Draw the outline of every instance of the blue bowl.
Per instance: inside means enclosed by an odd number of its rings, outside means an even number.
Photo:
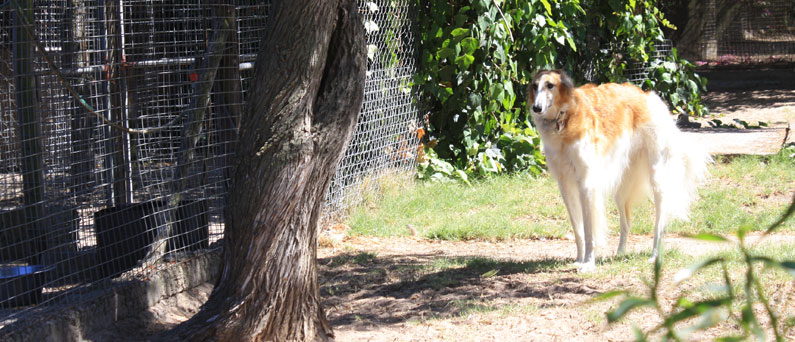
[[[31,265],[29,266],[8,266],[0,267],[0,308],[5,308],[36,304],[40,302],[42,297],[42,290],[43,286],[47,280],[49,274],[54,268],[53,266],[37,265]]]

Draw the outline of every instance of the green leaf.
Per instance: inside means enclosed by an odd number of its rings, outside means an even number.
[[[551,6],[548,0],[540,0],[546,10],[549,15],[553,15],[552,11]]]
[[[648,339],[645,333],[638,327],[634,324],[633,325],[633,332],[635,336],[635,341],[638,342],[644,342],[648,341]]]
[[[477,39],[471,37],[467,37],[462,40],[460,44],[462,50],[464,54],[472,54],[476,51],[478,47],[478,43]]]
[[[459,38],[464,37],[469,35],[470,31],[469,29],[461,28],[455,28],[451,33],[452,36],[456,38]]]
[[[505,94],[504,88],[502,84],[499,83],[494,85],[491,88],[491,98],[499,103],[500,103],[504,100]]]
[[[469,106],[470,104],[470,109],[476,110],[480,110],[481,105],[482,101],[482,97],[479,93],[473,92],[468,95],[467,99]]]
[[[468,69],[470,65],[474,62],[474,56],[470,55],[464,55],[455,58],[455,63],[460,69],[464,70]]]
[[[745,223],[747,224],[742,224],[738,229],[736,233],[737,236],[740,241],[743,241],[747,233],[753,229],[752,225]]]
[[[726,320],[721,314],[721,310],[711,308],[704,311],[699,317],[700,321],[696,324],[680,331],[679,334],[684,340],[689,340],[685,337],[693,332],[708,329],[714,326],[721,321]]]
[[[699,234],[692,235],[688,234],[685,234],[685,237],[688,238],[705,241],[714,242],[727,242],[731,241],[729,240],[723,236],[715,234],[707,233],[703,233]]]
[[[577,52],[577,48],[575,43],[570,34],[567,34],[566,37],[568,43],[574,52]]]
[[[442,60],[442,59],[454,57],[456,54],[454,49],[450,48],[443,48],[439,50],[438,51],[436,55],[438,60]]]
[[[757,340],[764,341],[765,339],[765,335],[751,307],[750,302],[749,304],[744,305],[741,311],[741,321],[744,327],[752,332],[755,336]]]
[[[471,187],[473,185],[469,182],[467,174],[464,171],[457,169],[454,172],[454,174],[455,178],[459,179],[466,184]]]
[[[793,195],[793,198],[789,207],[785,213],[783,214],[781,218],[775,222],[765,231],[765,235],[769,234],[773,232],[791,216],[795,213],[795,195]]]
[[[598,301],[603,301],[622,295],[627,295],[628,293],[627,291],[623,290],[612,290],[614,291],[609,291],[596,296],[591,300],[595,302]]]
[[[513,84],[510,80],[506,80],[503,84],[504,92],[505,90],[505,95],[502,101],[503,109],[509,110],[513,107],[516,96],[513,89]]]
[[[500,63],[500,64],[504,64],[506,60],[506,58],[505,49],[500,45],[498,45],[495,50],[494,53],[494,55]]]
[[[694,302],[692,306],[667,317],[665,320],[668,323],[677,323],[702,314],[708,311],[708,310],[723,306],[727,306],[731,304],[733,297],[729,296],[715,299],[712,299]]]
[[[680,100],[680,98],[678,94],[676,93],[671,93],[670,96],[671,103],[675,105],[679,104]]]
[[[494,276],[498,274],[500,272],[496,269],[492,269],[492,270],[486,272],[482,274],[481,275],[482,278],[489,278]]]
[[[725,337],[720,337],[716,339],[716,342],[743,342],[747,341],[747,337],[741,336],[729,336]]]
[[[621,302],[616,310],[609,311],[606,315],[609,323],[612,323],[618,321],[630,311],[636,308],[646,306],[654,306],[654,302],[651,300],[642,298],[634,297],[629,297]]]
[[[784,261],[778,262],[778,266],[782,269],[784,270],[792,276],[795,277],[795,261],[791,260],[789,261]]]
[[[679,283],[688,279],[694,275],[697,271],[701,269],[712,265],[719,262],[723,262],[726,260],[722,257],[715,257],[702,260],[694,264],[687,268],[683,269],[676,273],[674,277],[674,282]]]

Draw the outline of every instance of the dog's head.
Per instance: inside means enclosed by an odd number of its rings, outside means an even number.
[[[533,114],[542,118],[552,118],[557,115],[560,111],[565,111],[574,87],[572,80],[566,73],[561,70],[545,70],[537,73],[528,89],[527,103],[531,109]]]

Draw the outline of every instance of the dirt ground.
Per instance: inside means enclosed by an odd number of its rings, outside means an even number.
[[[334,329],[337,341],[364,342],[377,341],[630,341],[633,335],[630,324],[607,325],[603,315],[616,302],[592,303],[588,301],[595,295],[617,289],[644,291],[643,279],[626,274],[616,274],[608,279],[579,276],[571,264],[575,245],[571,239],[549,240],[520,240],[501,242],[477,241],[454,242],[429,240],[415,237],[391,238],[351,237],[319,248],[321,292],[328,317]],[[193,315],[212,292],[212,284],[205,284],[161,302],[136,317],[119,321],[113,328],[85,337],[89,341],[142,341],[159,340],[160,335]],[[725,244],[706,243],[675,236],[666,236],[666,246],[682,253],[699,256],[728,248]],[[795,281],[785,286],[768,290],[772,303],[780,305],[795,302]],[[462,267],[429,272],[421,268],[445,260],[474,260],[481,260]],[[650,236],[631,236],[628,245],[629,253],[647,253],[652,243]],[[655,316],[647,312],[630,315],[630,319],[646,330],[655,325]],[[795,243],[795,234],[778,234],[766,238],[764,244]],[[663,299],[672,301],[676,292],[669,273],[663,282]],[[618,243],[614,240],[599,254],[610,258]],[[696,336],[696,340],[706,339],[721,331],[713,330]],[[748,239],[752,243],[760,238],[758,233]],[[787,340],[795,339],[793,330]],[[488,276],[491,269],[500,271]]]
[[[363,238],[346,240],[344,253],[372,252],[376,257],[363,268],[351,267],[338,272],[346,277],[360,277],[361,290],[349,282],[344,283],[351,293],[337,293],[326,298],[327,311],[340,341],[507,341],[519,339],[527,341],[624,341],[633,337],[628,324],[606,326],[602,312],[615,303],[587,303],[595,295],[616,289],[643,290],[643,280],[620,273],[607,280],[577,276],[574,266],[550,272],[549,266],[570,263],[574,249],[572,240],[523,240],[507,242],[442,242],[408,238],[394,239]],[[447,274],[434,274],[411,281],[390,279],[390,270],[397,270],[399,265],[426,264],[437,258],[475,258],[483,256],[504,262],[488,263],[483,268],[469,267]],[[667,238],[666,245],[697,257],[727,247],[673,236]],[[634,236],[629,241],[630,253],[648,251],[652,243],[648,236]],[[795,235],[776,235],[769,243],[795,242]],[[647,329],[653,322],[642,314],[631,317]],[[501,269],[497,275],[485,278],[480,272],[492,268]],[[614,240],[601,257],[610,257],[616,246]],[[666,295],[673,295],[673,286],[668,278],[665,288]],[[775,292],[780,296],[795,291],[794,286]],[[339,254],[341,250],[327,249],[323,253],[331,257]],[[442,278],[444,286],[438,286],[430,277]],[[373,269],[386,271],[374,274]],[[333,277],[326,282],[335,283]]]
[[[434,241],[418,238],[368,238],[354,237],[328,244],[319,249],[321,291],[328,317],[335,331],[337,341],[581,341],[625,341],[633,339],[632,330],[629,324],[606,325],[603,313],[616,302],[590,303],[589,299],[598,294],[615,289],[644,289],[643,279],[625,274],[616,274],[608,280],[578,275],[573,266],[564,267],[572,261],[574,242],[570,240],[521,240],[501,242],[476,241],[460,242]],[[724,79],[717,75],[713,90],[704,99],[714,116],[700,121],[704,123],[715,118],[728,123],[737,118],[752,123],[762,121],[773,127],[785,127],[795,120],[795,85],[795,77],[787,78],[795,72],[788,70],[772,82],[764,77],[739,89],[732,85],[747,76],[740,75]],[[116,326],[88,338],[93,341],[147,341],[185,320],[197,311],[212,289],[210,283],[164,301],[135,318],[120,321]],[[693,241],[668,234],[665,245],[682,253],[699,256],[727,246]],[[454,269],[429,272],[422,269],[439,261],[483,258],[481,262]],[[795,303],[795,281],[780,288],[770,290],[772,300],[781,303]],[[631,236],[628,246],[632,252],[649,252],[651,236]],[[657,323],[649,312],[630,316],[644,329]],[[771,243],[795,243],[795,234],[779,234],[772,237]],[[670,279],[665,279],[663,298],[673,300],[675,292]],[[611,256],[617,242],[613,240],[602,256]],[[696,340],[709,339],[716,330],[695,336]],[[795,341],[795,330],[786,339]],[[497,274],[489,274],[491,269],[499,269]]]
[[[735,119],[743,120],[751,124],[765,121],[771,128],[786,127],[791,123],[795,123],[795,68],[790,69],[753,70],[707,71],[701,72],[702,76],[708,79],[708,92],[703,95],[703,102],[709,108],[711,116],[697,121],[704,123],[709,120],[718,119],[726,123],[731,123]]]

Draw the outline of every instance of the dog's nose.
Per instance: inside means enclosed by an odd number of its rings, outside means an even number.
[[[537,105],[533,105],[532,108],[532,110],[536,113],[540,113],[541,111],[541,107]]]

